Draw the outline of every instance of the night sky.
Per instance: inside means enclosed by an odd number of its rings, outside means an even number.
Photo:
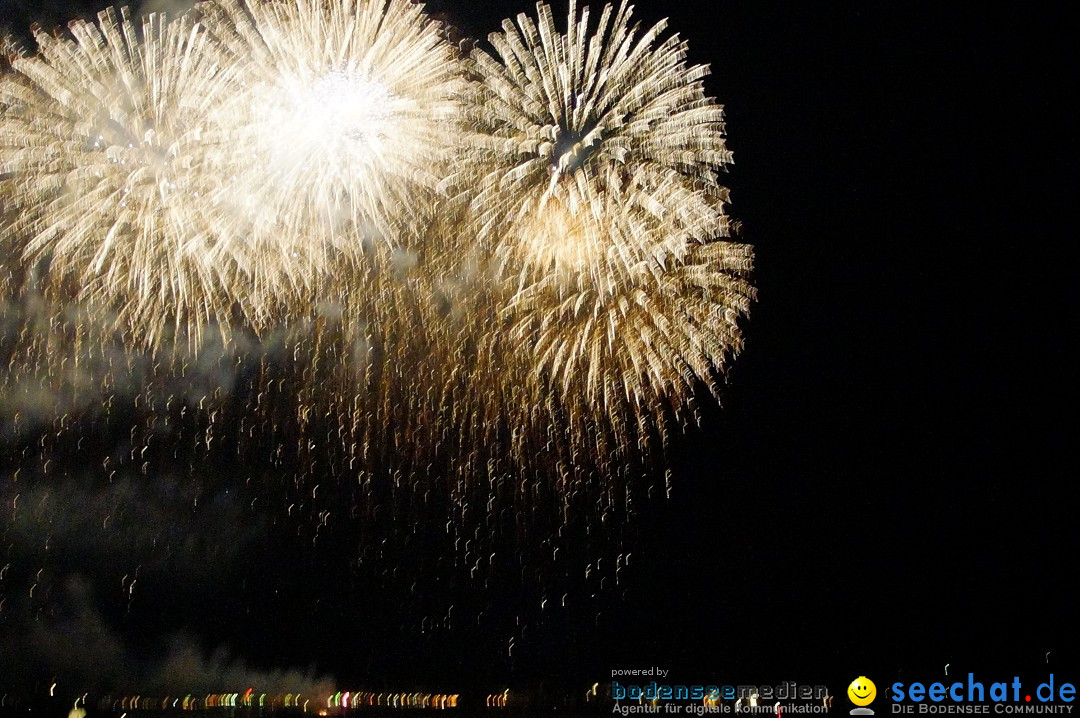
[[[882,684],[897,675],[938,677],[947,662],[953,671],[1043,672],[1077,675],[1075,575],[1077,552],[1074,431],[1074,358],[1066,348],[1075,330],[1071,253],[1076,132],[1061,130],[1076,58],[1064,36],[1065,19],[1043,12],[924,2],[865,6],[752,0],[668,3],[639,0],[636,14],[647,24],[665,18],[690,44],[691,62],[712,65],[707,91],[726,106],[735,165],[725,178],[744,240],[756,246],[759,301],[746,325],[748,346],[732,368],[722,408],[703,398],[704,425],[676,443],[671,501],[651,503],[635,533],[634,561],[623,587],[533,624],[510,658],[503,637],[489,637],[465,621],[432,637],[405,616],[417,591],[438,596],[462,592],[461,606],[511,617],[532,599],[509,583],[484,592],[424,583],[438,572],[406,565],[395,579],[372,584],[354,570],[350,529],[328,546],[310,552],[288,522],[249,503],[259,494],[229,466],[207,466],[195,486],[188,477],[129,477],[107,489],[74,476],[23,494],[21,506],[51,490],[43,527],[68,553],[49,565],[51,617],[43,622],[19,613],[42,537],[32,524],[0,523],[12,570],[3,586],[9,609],[0,612],[0,689],[69,674],[102,690],[138,689],[132,682],[227,673],[236,680],[294,670],[281,681],[478,691],[514,686],[577,687],[610,678],[612,668],[658,665],[687,682],[823,682],[840,687],[862,673]],[[434,0],[427,5],[472,37],[482,37],[531,4],[506,0]],[[33,19],[50,25],[100,8],[96,1],[0,0],[0,25],[19,35]],[[111,505],[130,502],[140,508],[115,535],[91,529]],[[168,552],[138,532],[167,525]],[[197,493],[216,509],[195,514],[185,509]],[[14,492],[9,481],[0,496],[10,512]],[[62,639],[64,626],[77,626],[82,639]],[[126,573],[143,566],[134,591]]]

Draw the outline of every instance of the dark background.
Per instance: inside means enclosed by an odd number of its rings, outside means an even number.
[[[745,240],[756,246],[760,300],[747,324],[749,345],[734,367],[723,408],[707,409],[705,427],[681,440],[674,455],[674,498],[648,515],[628,589],[588,630],[541,632],[516,665],[490,660],[485,647],[462,646],[456,660],[418,654],[399,661],[389,636],[364,646],[364,660],[332,640],[328,621],[304,631],[293,626],[288,650],[244,628],[257,620],[289,630],[311,595],[227,615],[187,616],[187,631],[225,634],[230,644],[266,669],[289,661],[351,680],[423,685],[443,673],[468,686],[584,684],[610,677],[611,669],[662,665],[674,681],[773,683],[786,680],[842,686],[861,673],[878,681],[937,679],[943,671],[1050,672],[1077,680],[1075,578],[1077,556],[1074,427],[1072,256],[1075,128],[1064,126],[1077,62],[1064,18],[1044,9],[929,2],[846,4],[743,1],[666,3],[640,0],[636,14],[645,24],[670,16],[671,28],[690,40],[691,62],[712,64],[708,91],[726,105],[735,164],[727,180]],[[497,29],[499,19],[533,9],[525,2],[434,0],[428,6],[474,37]],[[98,8],[96,1],[62,3],[2,1],[0,22],[18,33],[32,18],[54,23]],[[116,630],[138,633],[155,626],[123,626]]]

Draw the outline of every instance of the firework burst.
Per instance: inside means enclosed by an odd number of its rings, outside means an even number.
[[[708,69],[685,66],[686,45],[676,37],[662,39],[664,23],[639,34],[625,1],[617,10],[606,5],[595,28],[590,28],[590,12],[571,3],[565,34],[557,31],[549,5],[538,4],[538,22],[522,14],[490,37],[497,58],[477,49],[472,56],[473,85],[466,111],[472,132],[457,182],[469,199],[468,222],[498,265],[502,287],[488,296],[502,325],[501,375],[514,393],[531,386],[527,403],[544,407],[554,396],[558,409],[543,421],[572,427],[577,447],[604,445],[622,455],[642,454],[650,436],[665,437],[665,420],[684,415],[700,382],[717,392],[728,361],[742,346],[739,320],[747,314],[753,297],[751,248],[728,241],[727,192],[717,181],[717,172],[732,159],[725,145],[722,108],[704,95],[702,80]],[[572,446],[556,462],[573,467],[580,453]]]
[[[310,285],[313,273],[334,271],[339,262],[359,261],[377,243],[405,245],[424,219],[435,211],[438,200],[433,193],[449,149],[456,141],[455,123],[459,77],[454,48],[443,40],[439,26],[425,15],[422,6],[403,0],[304,0],[249,3],[239,0],[213,0],[198,7],[206,26],[219,42],[229,63],[243,68],[242,80],[217,117],[234,141],[221,171],[232,179],[221,201],[233,203],[238,263],[258,278],[259,292],[280,294],[281,284]]]
[[[215,232],[220,220],[208,199],[214,194],[218,176],[209,167],[216,144],[205,119],[233,81],[233,70],[217,64],[207,34],[186,20],[166,24],[162,16],[151,15],[138,27],[124,9],[119,17],[111,9],[100,14],[97,22],[73,21],[68,34],[53,36],[35,29],[39,55],[13,57],[0,82],[0,192],[5,197],[10,223],[5,230],[6,251],[29,265],[47,266],[52,288],[116,312],[121,324],[141,327],[140,340],[156,344],[171,317],[176,327],[197,329],[228,317],[238,276]]]
[[[460,180],[462,188],[478,184],[480,189],[471,199],[472,223],[480,236],[534,281],[555,275],[585,275],[611,292],[612,282],[651,271],[685,255],[689,241],[707,241],[727,234],[728,223],[722,209],[727,194],[717,183],[716,171],[732,159],[724,144],[723,108],[705,97],[702,82],[708,68],[685,66],[686,45],[676,37],[659,40],[666,26],[662,23],[639,35],[630,24],[631,8],[624,2],[617,11],[607,5],[591,33],[588,8],[579,13],[571,2],[567,33],[557,32],[549,5],[538,4],[539,23],[523,14],[489,37],[498,57],[476,49],[471,58],[477,79],[469,99],[467,116],[474,131]],[[575,226],[567,232],[564,216],[575,217]]]

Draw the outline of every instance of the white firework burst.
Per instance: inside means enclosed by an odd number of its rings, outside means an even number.
[[[219,243],[218,222],[211,201],[218,178],[210,169],[210,158],[219,148],[205,120],[233,83],[233,70],[218,63],[208,35],[188,20],[167,23],[162,15],[149,15],[138,27],[124,8],[119,16],[110,9],[99,14],[96,23],[78,20],[69,24],[69,34],[53,36],[35,28],[38,55],[15,54],[0,81],[0,192],[5,198],[9,223],[3,239],[9,251],[31,265],[47,263],[53,290],[66,286],[76,300],[106,306],[143,341],[154,343],[169,326],[195,330],[230,313],[237,272]]]
[[[660,273],[668,262],[684,256],[690,244],[727,235],[726,192],[717,182],[717,171],[732,160],[724,141],[723,108],[705,96],[702,81],[709,69],[685,66],[686,46],[677,36],[662,39],[664,22],[641,34],[630,25],[631,9],[625,1],[617,10],[606,5],[595,28],[590,30],[590,12],[571,3],[566,33],[557,31],[549,5],[538,4],[539,22],[523,14],[489,37],[498,58],[477,49],[471,58],[476,76],[467,109],[473,133],[461,173],[454,178],[461,192],[470,195],[472,222],[479,235],[532,281],[556,275],[579,274],[610,290],[628,277]],[[572,236],[561,227],[568,215],[578,226]]]
[[[460,77],[454,48],[442,39],[440,26],[424,15],[423,6],[403,0],[274,0],[267,2],[212,0],[198,7],[208,28],[226,50],[230,63],[242,68],[242,80],[229,104],[222,108],[220,122],[234,139],[234,152],[226,157],[220,173],[232,178],[221,201],[234,203],[237,261],[251,272],[265,292],[276,293],[276,283],[309,284],[312,274],[332,270],[337,261],[354,261],[375,242],[403,243],[420,218],[431,214],[437,201],[431,191],[438,182],[442,162],[457,136],[453,126]]]

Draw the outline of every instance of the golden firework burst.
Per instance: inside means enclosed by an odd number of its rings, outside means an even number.
[[[753,297],[751,248],[728,240],[727,190],[718,183],[718,172],[732,160],[725,144],[723,109],[704,94],[705,67],[686,67],[687,46],[676,37],[663,38],[664,23],[640,33],[631,24],[631,9],[625,1],[617,9],[607,5],[593,28],[588,10],[571,3],[565,32],[558,31],[549,5],[539,3],[537,21],[523,14],[489,37],[497,55],[475,50],[470,65],[474,80],[466,105],[468,149],[448,183],[469,201],[466,222],[498,270],[497,286],[485,294],[500,368],[491,376],[527,406],[552,408],[539,423],[567,427],[573,438],[553,462],[560,466],[597,466],[580,460],[585,446],[592,455],[602,445],[613,456],[648,455],[649,436],[666,437],[666,421],[684,416],[700,384],[716,393],[730,359],[742,348],[740,320],[748,314]],[[534,464],[543,453],[528,445],[520,460]],[[600,458],[601,474],[615,466]]]

